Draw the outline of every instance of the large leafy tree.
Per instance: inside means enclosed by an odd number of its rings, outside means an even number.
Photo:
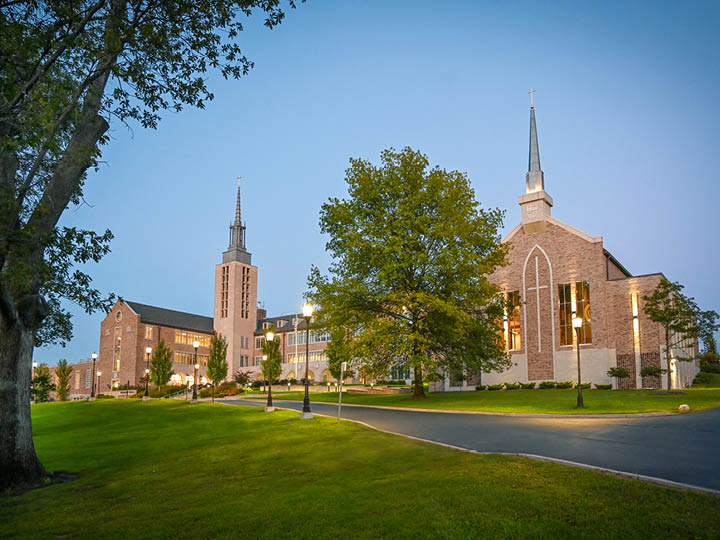
[[[643,296],[644,303],[643,310],[650,320],[662,325],[665,336],[666,354],[669,366],[671,359],[682,361],[692,361],[696,357],[678,355],[675,349],[684,342],[700,338],[708,341],[718,329],[718,314],[712,310],[703,311],[698,306],[694,298],[689,297],[682,292],[684,287],[676,282],[671,282],[663,277],[652,294]],[[671,390],[671,369],[661,371],[667,373],[667,389]]]
[[[60,401],[67,401],[70,390],[70,381],[73,368],[66,359],[59,360],[55,369],[56,379],[56,392],[57,396]]]
[[[207,366],[207,374],[212,383],[212,399],[214,403],[215,386],[226,378],[228,373],[227,352],[228,345],[225,337],[216,333],[212,334]]]
[[[410,147],[398,152],[393,149],[382,151],[380,167],[361,159],[351,159],[346,174],[348,199],[332,198],[322,206],[320,222],[322,232],[330,237],[326,247],[333,259],[326,277],[314,266],[309,277],[310,296],[320,307],[318,325],[332,331],[345,330],[340,336],[352,364],[368,375],[386,375],[393,365],[404,364],[414,370],[414,397],[424,397],[423,377],[470,369],[476,372],[505,368],[509,362],[497,329],[503,313],[503,303],[487,276],[506,261],[506,246],[501,243],[499,235],[503,214],[499,209],[486,210],[479,207],[468,178],[464,173],[429,167],[428,157]]]
[[[172,359],[172,350],[167,347],[163,339],[161,339],[152,354],[151,363],[151,379],[154,384],[159,387],[168,384],[171,378],[174,373]]]
[[[33,347],[38,344],[71,339],[70,315],[61,306],[62,298],[76,303],[89,312],[110,306],[113,301],[90,287],[90,276],[74,268],[75,264],[99,260],[108,250],[110,231],[100,234],[57,225],[67,206],[81,203],[87,170],[98,165],[101,145],[107,143],[110,122],[137,122],[144,127],[155,128],[166,108],[176,112],[187,106],[203,108],[213,96],[204,73],[216,68],[225,78],[240,78],[253,66],[239,47],[238,37],[243,28],[242,16],[260,11],[269,29],[280,23],[284,15],[280,0],[216,0],[212,1],[172,0],[0,0],[0,411],[0,487],[7,488],[19,483],[38,483],[46,474],[33,447],[28,390]]]
[[[282,355],[280,351],[280,341],[275,333],[275,338],[272,340],[265,339],[262,348],[264,358],[261,363],[261,372],[265,380],[268,381],[268,393],[267,406],[272,407],[272,385],[275,380],[278,379],[282,371]],[[266,337],[269,332],[275,332],[274,326],[272,326],[266,330]]]

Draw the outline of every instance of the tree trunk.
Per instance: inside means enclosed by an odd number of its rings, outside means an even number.
[[[671,390],[671,361],[670,344],[669,346],[670,340],[670,331],[667,326],[665,330],[666,338],[666,354],[667,372],[667,376],[668,392],[672,391]]]
[[[0,312],[0,489],[5,490],[19,485],[40,483],[47,473],[39,460],[35,451],[32,436],[30,401],[30,392],[32,373],[32,358],[34,339],[34,332],[24,327],[21,321],[11,322]]]
[[[414,378],[415,376],[414,385],[414,390],[413,394],[412,399],[422,399],[426,397],[424,390],[422,374],[422,370],[420,366],[416,366],[414,369]]]

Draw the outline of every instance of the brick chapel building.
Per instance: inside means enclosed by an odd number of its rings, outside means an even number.
[[[660,388],[661,380],[657,377],[641,377],[641,370],[647,366],[668,367],[663,326],[648,320],[643,311],[643,296],[653,292],[663,275],[655,273],[634,276],[604,247],[602,237],[590,235],[551,216],[554,199],[545,191],[544,176],[540,163],[535,111],[531,105],[529,163],[524,192],[518,199],[521,210],[521,221],[502,241],[510,244],[509,264],[497,270],[490,278],[517,307],[505,317],[503,331],[506,346],[513,364],[506,372],[482,374],[482,384],[498,384],[504,382],[577,381],[577,345],[581,349],[582,382],[606,384],[612,382],[606,373],[612,367],[626,367],[632,375],[629,379],[621,379],[620,388]],[[672,358],[697,356],[697,340],[685,342],[682,349],[671,351],[670,368],[673,388],[689,386],[699,369],[696,362],[679,362]],[[444,390],[472,389],[477,381],[473,376],[464,381],[447,379],[444,383]],[[579,345],[572,321],[577,315],[582,318]]]

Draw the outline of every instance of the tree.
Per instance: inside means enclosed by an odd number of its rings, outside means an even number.
[[[56,390],[57,396],[60,401],[67,401],[70,390],[70,380],[73,369],[73,367],[69,365],[66,359],[60,359],[55,369],[56,379]]]
[[[214,402],[215,385],[224,380],[228,372],[228,364],[226,360],[228,346],[225,337],[214,332],[211,339],[207,368],[207,374],[212,383],[212,401]]]
[[[151,362],[151,380],[158,388],[167,384],[174,373],[172,360],[173,352],[166,345],[164,340],[160,339],[158,345],[152,353]]]
[[[665,336],[666,356],[669,368],[662,373],[667,373],[667,389],[671,391],[671,372],[670,365],[672,360],[691,361],[696,358],[690,356],[675,356],[673,349],[686,340],[694,340],[704,336],[711,336],[718,330],[718,314],[712,310],[706,311],[700,310],[694,299],[682,293],[684,287],[676,282],[671,282],[663,277],[652,294],[643,296],[644,303],[643,310],[649,319],[663,326]]]
[[[280,341],[276,338],[271,341],[266,338],[262,347],[263,357],[261,364],[261,372],[265,380],[268,380],[268,393],[267,406],[272,408],[272,384],[280,375],[282,371],[282,356],[280,352]],[[272,325],[266,332],[266,337],[269,332],[276,332]]]
[[[249,371],[243,371],[239,369],[233,375],[233,379],[240,387],[245,386],[250,383],[251,377]]]
[[[342,363],[347,361],[350,366],[350,350],[347,344],[348,337],[343,329],[333,331],[331,338],[327,345],[326,352],[330,374],[339,382],[353,375],[352,370],[348,369],[342,374]]]
[[[242,16],[261,11],[268,29],[278,25],[285,16],[279,0],[217,0],[212,2],[141,0],[17,0],[0,2],[0,411],[0,487],[8,488],[21,483],[39,484],[46,474],[33,448],[28,391],[33,347],[44,343],[69,341],[73,333],[69,315],[60,302],[75,302],[89,312],[111,307],[114,297],[105,297],[90,286],[91,278],[73,266],[98,260],[109,251],[110,231],[101,234],[57,225],[67,206],[82,204],[87,170],[99,166],[100,146],[107,143],[110,120],[123,123],[136,122],[147,128],[156,128],[164,110],[179,111],[186,106],[202,108],[213,97],[204,74],[212,68],[227,78],[240,78],[254,66],[242,53],[237,37],[243,29]]]
[[[46,402],[50,400],[50,392],[55,390],[56,386],[52,382],[50,370],[47,365],[43,363],[38,366],[35,370],[35,374],[32,380],[31,395],[36,402]]]
[[[423,376],[471,369],[477,372],[504,368],[511,365],[497,328],[504,312],[498,288],[488,281],[488,275],[506,262],[507,248],[500,240],[503,212],[497,209],[485,210],[479,207],[469,180],[464,173],[429,167],[428,157],[409,147],[399,152],[390,149],[383,151],[379,168],[362,159],[351,159],[346,174],[349,195],[347,199],[332,198],[322,206],[320,218],[321,231],[330,237],[326,247],[333,259],[326,277],[314,266],[308,279],[311,297],[319,307],[318,325],[330,331],[345,330],[351,363],[371,374],[387,374],[393,364],[403,363],[414,370],[414,398],[424,398]]]
[[[620,389],[619,388],[619,379],[630,378],[630,373],[628,369],[623,367],[612,367],[607,373],[608,376],[616,379],[616,388]]]

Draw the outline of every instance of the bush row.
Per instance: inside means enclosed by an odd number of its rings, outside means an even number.
[[[537,383],[533,382],[525,383],[515,382],[517,383],[504,383],[488,385],[476,385],[475,389],[479,391],[513,390],[522,389],[535,389]],[[565,389],[575,387],[575,384],[571,381],[556,382],[554,381],[544,381],[539,383],[538,388],[543,389]],[[596,389],[603,390],[612,388],[612,384],[595,384]],[[592,383],[590,382],[580,384],[583,389],[591,389]]]

